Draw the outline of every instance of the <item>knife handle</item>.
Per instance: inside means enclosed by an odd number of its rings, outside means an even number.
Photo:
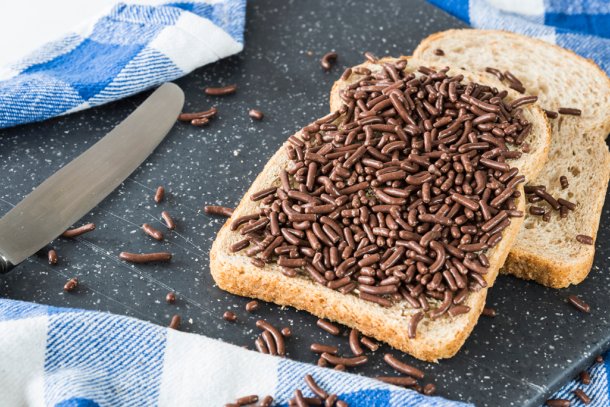
[[[0,253],[0,274],[4,274],[8,272],[13,269],[16,266],[10,262],[5,256]]]

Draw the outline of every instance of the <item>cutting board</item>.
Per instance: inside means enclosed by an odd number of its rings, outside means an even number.
[[[247,299],[227,294],[215,287],[209,272],[209,249],[224,220],[206,216],[201,209],[206,204],[235,205],[266,162],[286,138],[302,126],[328,112],[328,91],[345,67],[360,63],[364,50],[379,55],[408,55],[426,35],[464,25],[423,1],[351,2],[265,0],[248,2],[245,52],[198,70],[177,81],[186,93],[186,111],[204,110],[215,104],[221,113],[207,128],[197,128],[179,123],[151,157],[115,192],[82,220],[97,223],[97,230],[74,240],[60,239],[52,243],[59,253],[59,264],[50,267],[43,256],[34,256],[7,275],[0,277],[0,296],[53,305],[107,311],[166,325],[174,313],[183,316],[183,329],[251,348],[258,331],[254,322],[261,317],[280,327],[291,326],[295,336],[288,343],[288,357],[313,364],[318,359],[307,349],[313,341],[339,345],[341,352],[348,352],[347,339],[331,337],[315,326],[316,317],[265,303],[254,316],[243,311]],[[608,269],[610,231],[606,206],[597,242],[597,254],[591,276],[581,285],[560,291],[501,275],[490,295],[487,303],[498,310],[497,318],[482,318],[457,356],[434,365],[403,357],[426,372],[427,381],[437,384],[439,395],[484,406],[538,406],[559,386],[572,378],[610,344],[610,276]],[[46,122],[0,131],[0,214],[5,213],[37,185],[99,139],[139,105],[147,95],[139,95],[122,101]],[[121,250],[136,251],[168,250],[175,254],[171,264],[129,265],[116,258]],[[159,244],[138,230],[145,221],[163,229],[159,218],[161,210],[169,210],[177,220],[178,228]],[[383,347],[356,373],[373,376],[395,374],[381,359],[390,348]],[[238,83],[236,95],[213,99],[203,94],[202,87]],[[590,315],[579,313],[565,302],[569,294],[579,295],[593,307]],[[319,57],[331,49],[339,53],[338,64],[327,74],[319,66]],[[76,292],[67,294],[61,289],[68,278],[77,276],[82,284]],[[157,186],[163,184],[168,192],[166,201],[158,205],[151,199]],[[266,112],[263,122],[253,122],[246,114],[251,107]],[[226,309],[238,314],[238,322],[232,325],[221,318]],[[178,300],[174,306],[164,303],[165,294],[175,290]]]

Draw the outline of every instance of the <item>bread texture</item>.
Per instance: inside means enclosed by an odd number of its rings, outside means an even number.
[[[604,140],[610,131],[610,79],[595,63],[560,47],[535,39],[508,32],[473,30],[466,29],[441,32],[427,38],[415,49],[414,56],[428,60],[436,66],[459,66],[482,75],[493,76],[485,71],[486,66],[496,68],[503,72],[508,70],[523,82],[527,94],[537,95],[540,105],[546,110],[557,111],[561,106],[582,109],[582,116],[561,115],[556,119],[551,119],[552,140],[548,160],[539,175],[528,183],[535,185],[545,185],[552,196],[575,202],[578,207],[562,220],[555,211],[548,223],[537,216],[527,215],[523,227],[502,271],[526,279],[531,279],[549,287],[560,288],[583,282],[592,267],[595,246],[579,243],[576,239],[577,234],[596,238],[610,173],[610,154]],[[570,187],[562,189],[559,179],[562,175],[567,177]],[[437,55],[436,49],[443,50],[444,55]]]
[[[210,252],[210,264],[212,276],[220,288],[238,295],[252,297],[305,310],[321,318],[326,318],[359,330],[364,334],[384,342],[421,360],[435,361],[455,355],[472,331],[484,306],[488,288],[470,293],[464,303],[471,308],[469,312],[453,317],[446,314],[436,319],[426,318],[419,323],[416,338],[410,339],[408,335],[408,324],[411,316],[419,311],[407,306],[405,302],[399,302],[387,308],[361,299],[355,295],[341,293],[316,283],[307,276],[288,277],[281,273],[279,266],[275,263],[267,264],[261,269],[252,265],[249,257],[241,252],[231,253],[230,246],[243,238],[239,233],[231,230],[230,225],[233,219],[256,212],[260,209],[259,204],[250,199],[251,194],[262,189],[280,185],[279,174],[288,164],[285,143],[268,162],[237,207],[232,216],[220,230]],[[549,139],[549,130],[542,112],[536,106],[527,106],[525,116],[535,125],[531,137],[541,143],[527,160],[514,160],[509,163],[536,173],[536,162],[545,160]],[[522,224],[524,218],[512,218],[511,223],[503,232],[502,239],[495,247],[486,252],[490,262],[488,273],[484,276],[489,288],[493,285],[500,268],[504,262]],[[519,186],[521,197],[516,200],[517,210],[524,210],[525,204],[523,189]],[[341,84],[336,84],[333,90],[333,99],[341,88]],[[414,71],[415,65],[410,62],[405,70]],[[435,308],[439,303],[432,302],[430,307]],[[302,132],[297,132],[296,137],[301,137]]]

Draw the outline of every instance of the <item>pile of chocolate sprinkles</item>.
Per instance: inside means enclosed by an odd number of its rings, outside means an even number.
[[[523,116],[522,105],[535,102],[537,98],[528,96],[510,102],[505,99],[507,92],[465,81],[462,75],[450,76],[447,68],[438,71],[422,66],[414,73],[405,73],[406,59],[395,63],[379,63],[382,69],[375,73],[364,67],[354,68],[348,75],[358,75],[357,81],[341,91],[343,107],[304,128],[299,137],[291,136],[286,150],[290,163],[280,174],[280,184],[257,192],[250,197],[262,205],[259,212],[233,219],[231,227],[244,237],[230,248],[233,252],[245,250],[255,266],[276,262],[286,276],[306,275],[316,282],[344,294],[355,293],[362,299],[387,307],[402,301],[422,311],[412,317],[411,337],[425,312],[431,319],[446,314],[453,316],[470,311],[463,303],[469,293],[486,286],[485,275],[490,264],[484,252],[502,240],[502,231],[510,225],[510,218],[524,216],[516,209],[517,185],[525,180],[506,160],[521,157],[521,152],[508,147],[522,145],[532,127]]]

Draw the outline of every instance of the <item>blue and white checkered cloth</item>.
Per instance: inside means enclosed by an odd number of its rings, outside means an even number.
[[[206,406],[221,406],[245,395],[273,396],[279,406],[287,406],[296,388],[301,389],[306,397],[314,397],[302,378],[309,373],[328,393],[335,393],[352,407],[394,407],[403,406],[458,407],[467,405],[434,397],[430,397],[364,377],[262,354],[201,336],[164,328],[131,318],[103,313],[60,308],[2,299],[0,303],[0,406],[94,407],[111,406]]]
[[[610,0],[427,0],[435,5],[476,28],[506,30],[541,39],[571,50],[582,56],[593,60],[608,74],[610,74]]]
[[[0,67],[0,128],[46,119],[99,105],[132,95],[159,84],[176,79],[199,67],[242,51],[246,0],[191,1],[174,1],[159,6],[118,4],[107,14],[81,26],[73,32],[55,41],[46,44],[23,60],[6,67]]]

